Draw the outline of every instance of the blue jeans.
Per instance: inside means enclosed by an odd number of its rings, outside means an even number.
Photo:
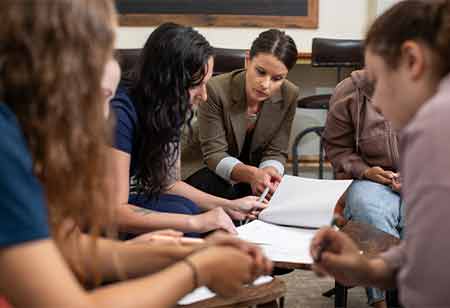
[[[131,194],[129,197],[129,203],[134,205],[158,212],[173,213],[177,214],[194,215],[200,214],[201,212],[200,208],[191,200],[181,196],[169,194],[164,194],[160,195],[159,199],[148,199],[145,195],[134,194],[136,195]],[[192,237],[200,237],[200,233],[186,233],[185,236]]]
[[[389,186],[383,185],[375,182],[364,180],[354,180],[347,193],[345,209],[344,210],[344,216],[348,219],[369,224],[374,226],[379,229],[398,238],[403,238],[404,218],[404,204],[399,194],[391,190]],[[384,300],[384,291],[374,288],[366,288],[369,304]]]

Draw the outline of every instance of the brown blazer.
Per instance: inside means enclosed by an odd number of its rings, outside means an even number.
[[[331,162],[338,179],[347,178],[360,179],[368,167],[379,166],[387,170],[397,172],[399,167],[398,137],[391,124],[373,106],[371,100],[373,89],[367,80],[366,71],[360,70],[352,73],[350,77],[341,82],[336,88],[335,92],[330,101],[330,107],[323,136],[324,145],[327,157]]]
[[[209,168],[214,171],[221,160],[230,156],[238,158],[243,148],[247,127],[247,109],[245,87],[245,70],[237,70],[232,72],[214,77],[207,84],[208,101],[199,106],[198,114],[199,128],[199,138],[204,160]],[[287,158],[289,138],[299,93],[299,88],[289,81],[285,80],[279,92],[263,103],[262,107],[259,113],[250,148],[250,162],[256,166],[265,160],[276,160],[284,165]]]

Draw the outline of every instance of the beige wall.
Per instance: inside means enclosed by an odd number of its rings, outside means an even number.
[[[369,15],[369,3],[377,0],[319,0],[319,28],[314,30],[298,29],[286,29],[287,33],[292,36],[299,46],[300,51],[308,53],[311,49],[311,41],[313,37],[355,38],[356,39],[362,38],[366,28]],[[217,47],[238,48],[244,49],[249,47],[252,41],[265,28],[231,28],[211,27],[207,28],[201,27],[197,29],[210,41],[212,45]],[[120,27],[118,34],[117,46],[120,48],[134,48],[142,46],[149,34],[154,28],[142,28]]]
[[[345,38],[352,39],[361,39],[372,19],[398,0],[319,0],[319,28],[315,30],[295,29],[286,29],[287,33],[292,36],[298,45],[301,52],[311,52],[311,41],[313,37]],[[289,75],[289,79],[301,87],[302,96],[327,93],[332,91],[336,83],[336,74],[334,70],[312,68],[308,65],[296,65]],[[210,28],[197,28],[210,41],[213,46],[229,48],[249,48],[252,41],[264,28],[228,28],[212,27]],[[118,32],[117,43],[117,48],[138,48],[142,46],[150,33],[155,28],[139,28],[121,27]],[[292,134],[293,136],[306,127],[323,124],[326,116],[325,112],[319,111],[302,110],[298,109]],[[301,143],[301,153],[308,155],[316,154],[318,147],[317,138],[312,136]]]

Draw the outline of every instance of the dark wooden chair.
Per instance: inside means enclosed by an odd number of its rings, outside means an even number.
[[[337,84],[342,80],[342,70],[345,68],[351,68],[355,69],[363,66],[363,55],[362,42],[358,40],[336,39],[314,38],[312,44],[312,61],[311,65],[316,68],[336,68],[337,74]],[[319,163],[318,178],[323,179],[323,172],[324,154],[322,141],[321,137],[324,129],[324,126],[308,127],[302,131],[295,137],[292,148],[293,175],[297,176],[299,172],[299,144],[303,137],[310,134],[316,134],[319,138]],[[315,95],[301,98],[297,103],[297,108],[321,110],[328,110],[331,95]]]
[[[373,257],[400,243],[399,239],[389,234],[379,230],[371,225],[350,221],[340,230],[353,239],[363,253],[369,257]],[[329,291],[330,295],[335,295],[335,308],[347,308],[347,292],[350,287],[344,286],[337,282],[335,282],[335,288]],[[398,308],[400,307],[396,290],[386,290],[386,303],[389,308]]]

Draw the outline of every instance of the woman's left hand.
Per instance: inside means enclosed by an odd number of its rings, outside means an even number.
[[[267,208],[268,204],[268,200],[266,199],[261,202],[258,201],[259,197],[255,196],[246,196],[248,197],[238,198],[240,199],[231,200],[232,204],[232,209],[241,212],[246,213],[250,213],[256,211],[261,211],[266,208]]]
[[[256,219],[259,213],[267,207],[268,203],[267,199],[263,200],[263,202],[258,201],[259,198],[255,196],[249,196],[233,200],[230,200],[231,204],[230,208],[223,208],[230,216],[234,220]]]

